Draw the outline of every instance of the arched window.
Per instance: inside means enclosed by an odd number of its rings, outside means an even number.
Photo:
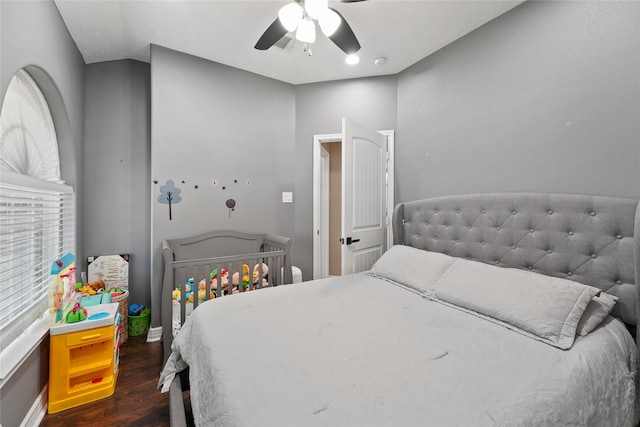
[[[54,124],[46,100],[35,82],[23,68],[13,76],[6,93],[0,118],[1,135],[0,140],[0,167],[2,172],[8,171],[30,176],[46,181],[63,183],[60,179],[60,166],[57,141]]]
[[[0,348],[2,352],[18,345],[17,339],[33,324],[38,320],[49,323],[48,317],[49,291],[52,280],[50,272],[53,263],[64,255],[75,250],[75,196],[71,187],[63,184],[61,179],[58,146],[54,124],[46,100],[35,82],[24,69],[16,73],[9,84],[0,113]]]

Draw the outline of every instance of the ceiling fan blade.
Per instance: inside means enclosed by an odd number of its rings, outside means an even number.
[[[274,22],[270,25],[262,35],[254,47],[259,50],[267,50],[288,32],[284,26],[280,22],[279,18],[276,18]]]
[[[330,9],[337,13],[341,20],[341,22],[338,28],[329,38],[342,50],[347,54],[352,54],[357,52],[361,47],[353,31],[344,18],[337,10],[332,8]]]

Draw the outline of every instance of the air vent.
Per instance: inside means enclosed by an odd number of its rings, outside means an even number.
[[[286,35],[285,35],[277,41],[273,46],[278,48],[288,53],[293,49],[296,44],[295,40]]]

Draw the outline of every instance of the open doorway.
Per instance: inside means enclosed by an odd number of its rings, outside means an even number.
[[[313,278],[316,279],[368,269],[373,262],[392,244],[393,239],[391,234],[390,221],[394,203],[393,196],[393,162],[394,130],[387,130],[374,133],[384,135],[382,158],[377,162],[373,162],[374,167],[380,169],[375,173],[382,181],[382,194],[373,202],[380,205],[374,209],[382,213],[380,229],[384,235],[380,234],[382,241],[380,245],[361,245],[369,239],[366,235],[367,229],[376,227],[363,227],[359,231],[364,233],[361,239],[355,237],[358,231],[351,222],[353,215],[351,211],[345,219],[345,209],[352,209],[352,200],[361,198],[352,194],[352,185],[347,184],[346,191],[344,175],[347,167],[347,178],[352,177],[350,166],[345,164],[343,141],[345,131],[343,126],[343,134],[326,134],[314,136],[313,180],[314,184],[313,230],[314,260]],[[347,155],[347,162],[352,163],[353,148],[349,148]],[[345,204],[343,189],[348,198]]]
[[[320,207],[320,215],[323,219],[322,225],[319,230],[322,237],[322,244],[320,249],[323,253],[323,277],[332,276],[338,276],[342,274],[341,259],[341,244],[340,240],[341,236],[342,194],[342,140],[326,142],[321,143],[323,162],[321,173],[322,177],[320,178],[323,182],[323,187],[327,191],[322,196],[323,203],[327,203],[329,205]],[[325,251],[323,247],[327,247]]]

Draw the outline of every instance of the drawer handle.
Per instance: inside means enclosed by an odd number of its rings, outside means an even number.
[[[94,334],[92,335],[84,336],[80,339],[83,340],[88,340],[96,338],[98,338],[102,335],[100,334]]]

